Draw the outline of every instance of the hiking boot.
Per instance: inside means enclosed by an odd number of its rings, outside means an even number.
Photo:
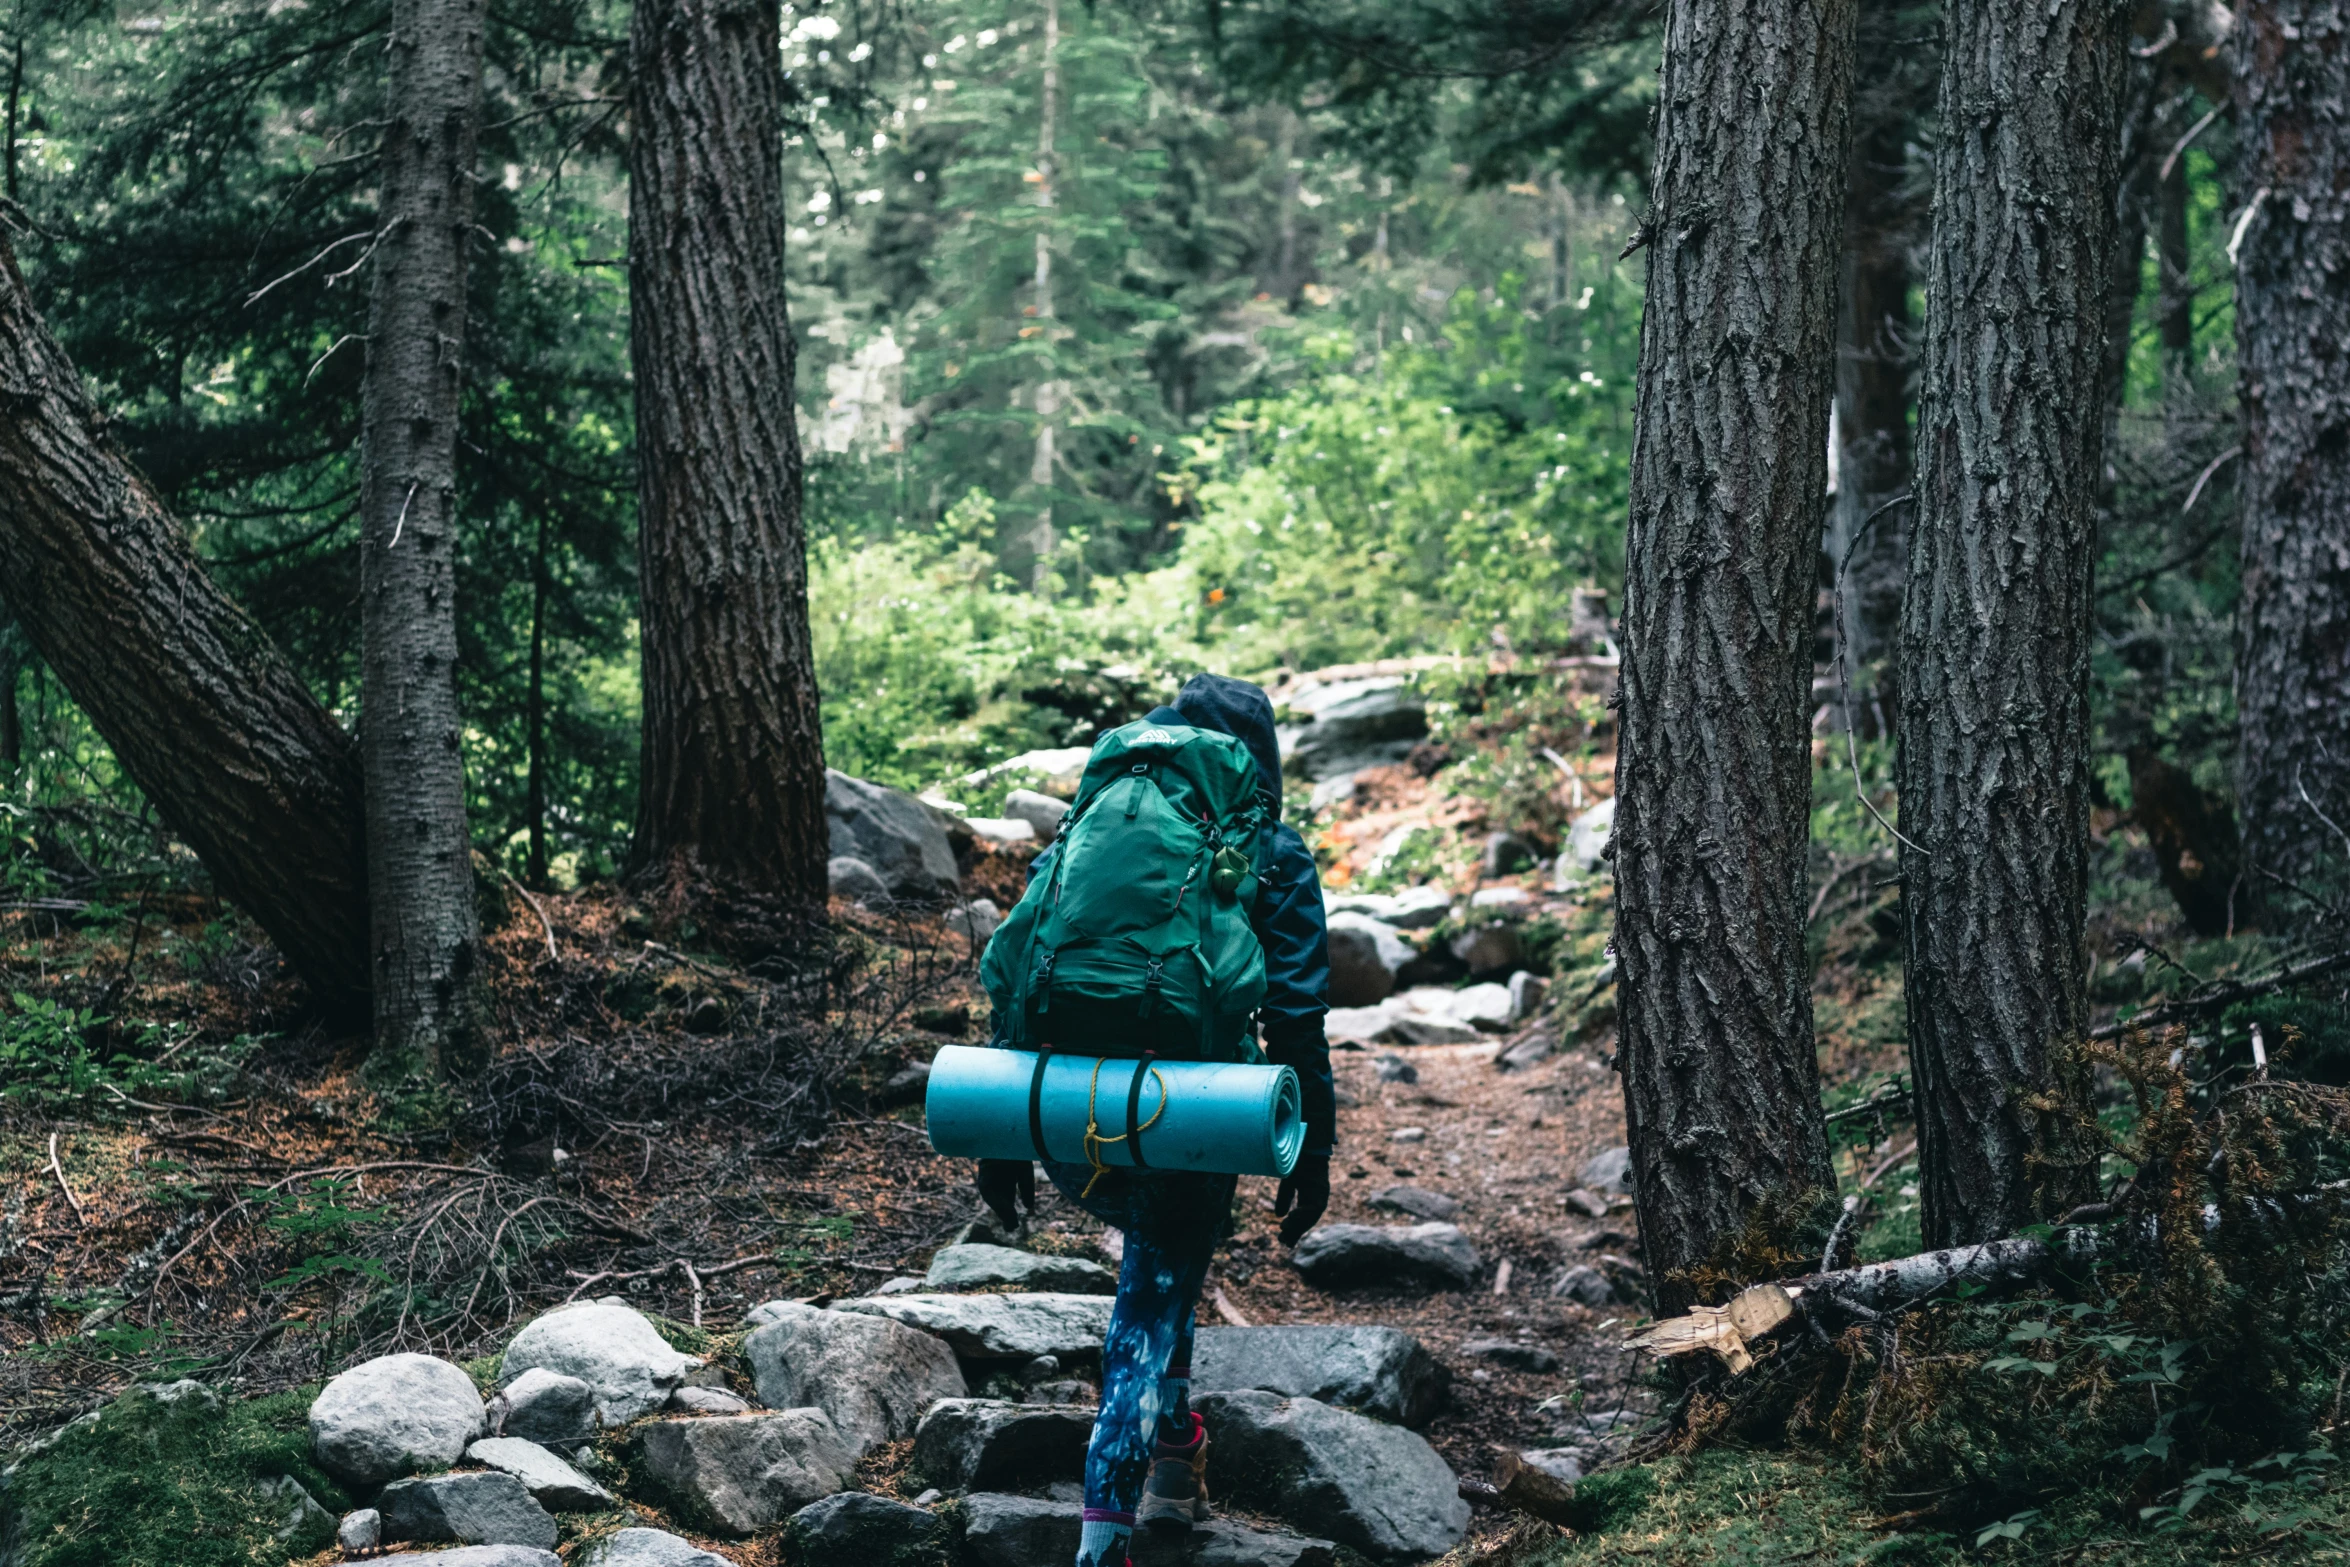
[[[1206,1435],[1200,1415],[1191,1413],[1191,1436],[1181,1443],[1157,1442],[1136,1516],[1138,1540],[1144,1531],[1184,1538],[1196,1523],[1204,1522],[1211,1516],[1205,1479]]]

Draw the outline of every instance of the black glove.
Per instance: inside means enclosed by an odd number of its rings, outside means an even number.
[[[1020,1223],[1019,1205],[1024,1203],[1028,1213],[1034,1213],[1037,1207],[1034,1166],[1031,1161],[982,1159],[978,1163],[976,1183],[978,1193],[1007,1231],[1017,1229]]]
[[[1284,1218],[1279,1231],[1282,1243],[1294,1247],[1303,1236],[1316,1225],[1326,1211],[1330,1196],[1330,1156],[1326,1154],[1302,1154],[1289,1176],[1282,1178],[1275,1198],[1274,1213]]]

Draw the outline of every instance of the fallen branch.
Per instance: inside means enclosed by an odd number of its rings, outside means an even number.
[[[2167,1002],[2137,1016],[2093,1030],[2089,1037],[2096,1041],[2111,1040],[2140,1029],[2219,1011],[2238,1003],[2350,967],[2350,950],[2286,968],[2263,980],[2229,984],[2201,996]]]
[[[76,1216],[78,1224],[87,1225],[87,1217],[81,1202],[71,1189],[63,1172],[59,1156],[59,1134],[52,1131],[48,1144],[49,1163],[59,1188],[66,1198]]]
[[[538,922],[544,935],[549,961],[559,961],[559,954],[554,933],[547,913],[536,897],[520,882],[501,867],[500,875],[523,900]]]

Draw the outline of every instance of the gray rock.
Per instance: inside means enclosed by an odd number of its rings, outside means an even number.
[[[462,1547],[452,1550],[403,1555],[397,1558],[398,1567],[564,1567],[553,1551],[521,1545],[495,1544]]]
[[[963,936],[976,947],[982,947],[989,941],[1002,922],[1002,912],[991,899],[979,898],[958,906],[949,912],[946,922],[949,929]]]
[[[1523,966],[1523,945],[1517,926],[1505,923],[1493,923],[1463,931],[1453,937],[1449,945],[1450,954],[1475,978],[1484,979],[1504,976]]]
[[[1094,1408],[1078,1405],[1038,1407],[991,1399],[947,1399],[937,1404],[921,1419],[908,1469],[922,1484],[952,1490],[1024,1487],[1081,1475],[1095,1417]]]
[[[1394,992],[1399,974],[1415,955],[1394,928],[1363,914],[1339,914],[1327,918],[1331,974],[1328,1000],[1335,1009],[1373,1006]]]
[[[1099,1402],[1099,1391],[1093,1384],[1077,1379],[1055,1379],[1036,1384],[1023,1392],[1020,1402],[1027,1406],[1079,1405],[1091,1408]]]
[[[1475,1283],[1482,1262],[1472,1241],[1458,1226],[1433,1221],[1413,1226],[1323,1225],[1310,1232],[1297,1246],[1292,1259],[1301,1275],[1318,1288],[1333,1289],[1374,1285],[1414,1285],[1431,1288],[1467,1288]]]
[[[1534,896],[1524,888],[1513,885],[1503,885],[1478,889],[1470,898],[1470,907],[1473,914],[1488,917],[1519,919],[1531,911]]]
[[[1334,1007],[1324,1017],[1326,1038],[1333,1040],[1350,1040],[1365,1043],[1390,1043],[1396,1040],[1394,1025],[1400,1013],[1392,999],[1377,1005],[1362,1007]]]
[[[942,1338],[959,1354],[974,1359],[1029,1359],[1043,1354],[1082,1359],[1097,1357],[1107,1330],[1113,1301],[1108,1297],[1052,1292],[990,1295],[911,1294],[862,1298],[838,1303],[834,1311],[880,1316]]]
[[[646,1474],[674,1500],[686,1518],[717,1532],[741,1537],[775,1524],[811,1502],[848,1486],[857,1457],[821,1409],[810,1407],[728,1418],[667,1420],[646,1424],[637,1434]]]
[[[515,1477],[541,1506],[554,1511],[595,1511],[611,1506],[614,1499],[608,1491],[540,1444],[514,1437],[493,1437],[474,1442],[466,1451],[467,1460]]]
[[[1227,1519],[1213,1518],[1193,1529],[1187,1567],[1336,1567],[1336,1548],[1332,1541],[1280,1532],[1250,1529]]]
[[[1314,1529],[1378,1561],[1397,1562],[1444,1555],[1464,1538],[1471,1512],[1457,1494],[1458,1478],[1423,1438],[1410,1431],[1305,1398],[1251,1391],[1206,1393],[1195,1399],[1209,1426],[1208,1480],[1213,1496]]]
[[[501,1362],[501,1382],[510,1385],[530,1369],[541,1368],[583,1380],[593,1389],[598,1418],[607,1427],[622,1426],[661,1408],[693,1362],[662,1339],[649,1320],[616,1296],[558,1308],[530,1322],[512,1339]]]
[[[1506,1072],[1530,1069],[1553,1054],[1556,1048],[1556,1039],[1545,1029],[1537,1029],[1522,1040],[1497,1054],[1495,1064],[1497,1069]],[[1521,978],[1527,977],[1522,974],[1514,977]]]
[[[1445,1017],[1407,1012],[1397,1016],[1392,1026],[1393,1035],[1402,1042],[1417,1045],[1441,1045],[1474,1043],[1482,1038],[1481,1031],[1472,1024]]]
[[[135,1391],[143,1393],[158,1405],[168,1407],[185,1404],[208,1413],[219,1413],[225,1406],[221,1396],[214,1388],[193,1379],[180,1379],[171,1382],[137,1384]]]
[[[1040,841],[1048,843],[1056,837],[1062,821],[1071,807],[1069,802],[1031,790],[1019,789],[1007,794],[1003,808],[1006,817],[1027,821]]]
[[[1514,832],[1495,831],[1488,834],[1484,844],[1482,859],[1482,873],[1489,878],[1517,873],[1533,864],[1537,858],[1534,848]]]
[[[460,1459],[468,1443],[481,1434],[484,1417],[482,1399],[464,1370],[436,1357],[403,1352],[370,1360],[330,1380],[308,1411],[312,1450],[321,1466],[339,1479],[361,1487],[372,1487],[414,1470],[444,1468]]]
[[[1603,1218],[1609,1210],[1609,1202],[1603,1194],[1583,1188],[1575,1188],[1562,1194],[1561,1203],[1594,1218]]]
[[[882,1296],[924,1291],[927,1287],[925,1280],[914,1276],[897,1276],[884,1281],[873,1289],[872,1295]]]
[[[1525,1450],[1518,1455],[1522,1463],[1569,1485],[1577,1484],[1584,1476],[1581,1451],[1572,1447]]]
[[[336,1543],[346,1554],[354,1555],[375,1550],[380,1547],[382,1540],[382,1524],[380,1512],[373,1508],[361,1508],[346,1514],[337,1528]]]
[[[950,1521],[923,1509],[869,1493],[851,1491],[823,1498],[794,1514],[784,1527],[783,1540],[786,1559],[797,1567],[945,1567],[952,1540]]]
[[[963,1552],[973,1567],[1055,1567],[1074,1558],[1080,1535],[1082,1506],[1015,1495],[978,1493],[964,1497],[955,1507],[960,1517]]]
[[[1544,999],[1548,982],[1528,971],[1521,971],[1510,976],[1507,986],[1509,1005],[1507,1020],[1515,1024],[1537,1013]]]
[[[1553,1374],[1561,1369],[1562,1362],[1554,1352],[1541,1346],[1515,1340],[1488,1338],[1466,1342],[1461,1347],[1462,1354],[1491,1361],[1510,1370],[1541,1375]]]
[[[271,1506],[283,1506],[285,1511],[272,1534],[272,1539],[288,1547],[290,1555],[304,1556],[323,1548],[336,1534],[336,1518],[320,1505],[300,1483],[289,1476],[264,1477],[257,1490]]]
[[[490,1399],[487,1427],[492,1435],[514,1437],[548,1446],[568,1446],[592,1439],[596,1418],[594,1389],[582,1379],[534,1367],[520,1375]]]
[[[761,1323],[744,1341],[742,1354],[751,1369],[761,1402],[774,1409],[820,1407],[855,1456],[860,1457],[886,1443],[913,1436],[926,1410],[939,1400],[965,1397],[969,1390],[952,1349],[937,1337],[880,1317],[841,1311],[824,1311],[789,1301],[762,1305],[752,1318]]]
[[[1080,1258],[1042,1255],[1012,1248],[979,1244],[964,1244],[944,1247],[935,1254],[924,1281],[930,1290],[951,1292],[1005,1286],[1034,1291],[1115,1294],[1116,1275],[1099,1264]]]
[[[1565,1269],[1551,1287],[1551,1295],[1567,1298],[1594,1309],[1614,1304],[1617,1300],[1616,1288],[1605,1272],[1591,1265],[1579,1264]]]
[[[1612,836],[1616,801],[1611,797],[1579,815],[1569,829],[1558,860],[1556,875],[1561,882],[1569,881],[1574,873],[1589,876],[1601,869]]]
[[[699,1548],[671,1533],[642,1527],[624,1529],[587,1544],[581,1551],[578,1567],[732,1567],[723,1558]]]
[[[978,841],[997,846],[1037,843],[1039,836],[1033,824],[1023,819],[1008,817],[964,817],[962,823]]]
[[[832,857],[854,857],[871,866],[892,896],[919,901],[933,901],[957,887],[959,874],[949,836],[932,811],[913,795],[827,769],[825,802]]]
[[[1380,1082],[1417,1083],[1419,1076],[1417,1068],[1396,1055],[1389,1054],[1378,1057],[1374,1062],[1375,1074]]]
[[[518,1478],[504,1472],[450,1474],[400,1480],[384,1488],[376,1500],[386,1543],[455,1541],[470,1545],[521,1545],[552,1551],[560,1536],[556,1523]]]
[[[664,1407],[668,1412],[720,1416],[749,1413],[752,1407],[748,1401],[725,1389],[688,1385],[673,1391]]]
[[[1450,1222],[1459,1216],[1462,1206],[1458,1200],[1447,1195],[1410,1185],[1392,1185],[1375,1192],[1367,1201],[1367,1205],[1375,1209],[1406,1214],[1428,1221]]]
[[[1260,1390],[1296,1397],[1309,1397],[1417,1428],[1442,1411],[1449,1393],[1449,1376],[1415,1337],[1391,1326],[1308,1324],[1258,1327],[1202,1327],[1195,1334],[1192,1387],[1199,1392]]]
[[[1428,731],[1424,704],[1395,677],[1375,677],[1338,683],[1290,699],[1291,714],[1311,720],[1286,735],[1283,747],[1291,767],[1315,782],[1370,766],[1402,760]]]
[[[1484,1030],[1495,1031],[1505,1028],[1510,1020],[1512,1004],[1510,986],[1495,982],[1485,982],[1452,989],[1413,990],[1406,995],[1417,1010],[1443,1016]]]
[[[834,855],[828,859],[828,888],[830,895],[877,907],[888,905],[892,901],[888,885],[871,865],[854,856]]]
[[[1604,1151],[1585,1161],[1580,1170],[1578,1178],[1582,1186],[1603,1192],[1629,1193],[1631,1189],[1630,1150],[1626,1147],[1619,1146]]]
[[[1407,889],[1393,896],[1393,913],[1386,917],[1388,923],[1399,929],[1427,929],[1439,924],[1449,915],[1453,902],[1452,894],[1445,888],[1434,886],[1421,886]]]

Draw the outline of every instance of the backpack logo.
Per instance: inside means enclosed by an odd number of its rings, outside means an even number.
[[[1177,737],[1168,730],[1156,726],[1143,731],[1135,737],[1134,743],[1138,745],[1151,744],[1169,745],[1178,743]]]

